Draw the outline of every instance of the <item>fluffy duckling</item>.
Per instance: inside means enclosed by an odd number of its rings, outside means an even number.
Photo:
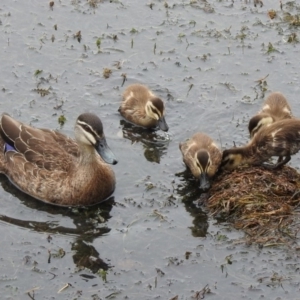
[[[160,129],[164,131],[168,131],[168,126],[165,120],[164,113],[165,115],[165,109],[163,101],[158,97],[147,87],[143,85],[139,84],[132,84],[124,91],[123,96],[123,100],[119,109],[120,114],[126,119],[134,124],[148,128],[153,128],[159,126]]]
[[[282,93],[278,92],[274,92],[269,95],[265,101],[261,111],[256,115],[250,119],[248,127],[251,139],[253,138],[258,131],[262,127],[284,119],[292,119],[292,114],[291,109],[285,97]]]
[[[219,148],[209,136],[203,133],[196,133],[189,139],[185,142],[178,145],[182,153],[183,160],[186,165],[191,171],[195,178],[199,178],[200,182],[200,189],[204,191],[208,190],[210,187],[210,179],[214,176],[217,171],[222,159],[222,154]]]
[[[246,146],[229,149],[224,151],[221,166],[225,169],[233,169],[241,164],[258,165],[262,165],[268,168],[273,169],[280,167],[290,161],[292,155],[297,153],[300,149],[300,120],[294,119],[285,119],[263,127],[259,130],[251,141]],[[263,164],[274,156],[280,157],[279,158],[276,164]]]

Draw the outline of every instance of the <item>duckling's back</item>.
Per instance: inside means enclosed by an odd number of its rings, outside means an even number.
[[[143,109],[149,98],[156,96],[147,88],[147,87],[141,84],[133,84],[129,86],[128,87],[123,93],[123,102],[132,101],[136,102],[133,104],[135,105],[140,105]]]
[[[274,122],[285,119],[289,119],[292,118],[292,114],[290,105],[289,105],[287,100],[284,95],[280,92],[274,92],[269,95],[265,101],[262,109],[260,113],[266,113],[272,116],[274,120]]]

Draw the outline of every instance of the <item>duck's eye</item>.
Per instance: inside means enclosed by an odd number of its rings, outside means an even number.
[[[95,136],[95,132],[92,130],[90,126],[83,124],[81,124],[81,126],[83,129],[85,131],[93,136]]]

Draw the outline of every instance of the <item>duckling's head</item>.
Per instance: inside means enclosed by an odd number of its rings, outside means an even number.
[[[163,101],[159,98],[158,97],[154,97],[147,101],[145,109],[146,111],[147,116],[155,120],[157,120],[157,123],[160,129],[164,131],[168,131],[169,128],[165,120],[164,113],[164,105]]]
[[[232,170],[234,169],[242,163],[243,159],[243,158],[242,154],[238,152],[238,148],[231,148],[233,149],[228,149],[223,151],[221,166],[222,169]]]
[[[206,191],[210,188],[209,175],[210,174],[209,171],[211,164],[211,160],[208,151],[204,150],[199,150],[196,154],[196,163],[200,173],[200,179],[199,177],[200,183],[200,188],[201,190]]]
[[[249,122],[248,128],[250,135],[251,138],[253,138],[258,131],[264,126],[271,124],[275,121],[274,120],[270,115],[265,113],[261,113],[251,118]]]
[[[75,137],[77,142],[79,146],[86,148],[93,147],[106,163],[115,164],[117,163],[115,156],[108,146],[105,137],[103,130],[103,126],[101,121],[97,115],[90,113],[83,113],[78,117],[76,122],[74,132],[75,130]]]

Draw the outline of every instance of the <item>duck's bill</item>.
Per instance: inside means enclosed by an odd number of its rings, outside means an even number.
[[[113,164],[114,166],[118,162],[114,154],[108,146],[105,138],[104,137],[100,139],[98,145],[96,149],[99,154],[106,163]]]
[[[165,120],[164,116],[162,116],[158,121],[158,125],[160,129],[164,131],[168,131],[169,128]]]
[[[210,187],[210,184],[209,179],[206,173],[201,173],[200,178],[200,184],[199,188],[203,191],[207,191]]]

